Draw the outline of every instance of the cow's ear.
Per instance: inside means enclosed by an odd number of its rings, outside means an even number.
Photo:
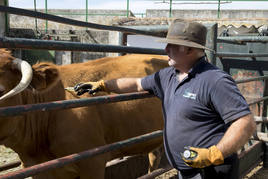
[[[39,64],[33,65],[33,78],[31,84],[32,87],[37,90],[42,90],[47,89],[54,85],[55,82],[58,81],[59,77],[59,74],[57,68],[52,64],[41,63]]]

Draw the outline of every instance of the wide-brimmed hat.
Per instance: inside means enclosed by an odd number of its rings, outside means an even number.
[[[199,23],[196,22],[186,21],[179,19],[175,19],[171,24],[168,31],[166,38],[158,40],[158,42],[162,42],[167,43],[179,45],[191,47],[213,51],[212,49],[205,47],[206,41],[207,28],[203,25]]]

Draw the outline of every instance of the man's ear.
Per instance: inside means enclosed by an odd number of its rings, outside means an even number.
[[[31,84],[32,87],[37,90],[40,91],[47,89],[54,85],[55,82],[58,81],[59,77],[59,74],[57,69],[55,65],[47,63],[39,63],[41,64],[37,64],[33,65],[33,78]]]

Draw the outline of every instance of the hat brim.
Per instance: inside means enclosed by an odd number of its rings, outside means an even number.
[[[157,42],[166,43],[174,44],[176,45],[180,45],[184,46],[197,48],[199,49],[203,49],[215,52],[215,51],[211,49],[206,47],[194,42],[180,39],[170,39],[164,38],[166,39],[161,39],[157,40]]]

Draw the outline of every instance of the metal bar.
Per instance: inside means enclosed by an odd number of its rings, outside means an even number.
[[[262,158],[264,154],[264,149],[263,142],[257,141],[259,142],[257,142],[248,148],[249,149],[243,152],[239,155],[239,176],[242,177],[250,171],[254,167],[260,162],[262,161]]]
[[[3,171],[13,168],[17,167],[21,165],[21,161],[13,161],[15,162],[11,162],[7,164],[2,165],[1,167],[0,165],[0,172]]]
[[[142,99],[150,97],[154,97],[154,95],[150,94],[147,92],[141,92],[139,93],[131,93],[115,95],[102,96],[96,97],[79,99],[69,100],[56,101],[44,103],[31,104],[25,105],[20,105],[9,107],[1,107],[0,110],[0,116],[9,116],[20,115],[28,112],[35,111],[43,111],[63,109],[73,108],[99,104],[116,102],[129,100],[136,99]]]
[[[86,22],[88,22],[88,0],[86,0]]]
[[[207,51],[207,56],[210,62],[214,65],[216,65],[216,56],[215,54],[217,50],[217,44],[216,39],[217,41],[217,36],[218,24],[217,23],[213,24],[209,29],[208,34],[208,40],[207,38],[208,44],[208,48],[212,49],[213,50],[215,51]]]
[[[246,43],[244,42],[231,41],[222,39],[219,39],[219,37],[217,37],[217,43],[225,43],[239,45],[246,45]]]
[[[268,99],[268,96],[260,98],[259,99],[248,103],[248,105],[253,105],[260,102],[264,101]]]
[[[10,173],[3,175],[0,176],[1,179],[13,179],[24,178],[35,175],[44,171],[59,168],[68,164],[79,161],[83,159],[96,156],[107,152],[116,150],[123,147],[143,142],[152,139],[157,138],[162,136],[162,131],[159,130],[154,132],[147,134],[131,138],[123,141],[117,142],[103,146],[85,151],[83,152],[77,153],[63,157],[46,162],[36,165],[23,169]]]
[[[217,17],[219,20],[220,16],[220,0],[218,0],[218,4]]]
[[[32,39],[18,38],[0,37],[0,47],[6,48],[17,49],[40,49],[49,50],[70,51],[81,51],[102,52],[112,52],[119,53],[123,52],[128,53],[152,54],[165,55],[166,53],[164,49],[143,48],[139,47],[121,46],[114,45],[92,44],[83,43],[77,42],[55,41],[42,40]]]
[[[48,14],[48,11],[47,0],[45,0],[45,13]],[[48,21],[46,19],[45,30],[46,34],[48,30]]]
[[[257,42],[264,43],[268,42],[268,36],[236,36],[232,37],[218,37],[217,40],[218,42],[222,42],[222,40],[226,42],[226,41],[238,43],[245,42]]]
[[[239,53],[223,52],[220,52],[216,53],[216,56],[219,57],[268,57],[268,53]]]
[[[127,12],[126,17],[129,17],[129,0],[127,0],[127,10],[126,14]]]
[[[173,169],[173,167],[169,166],[168,167],[155,170],[152,172],[148,174],[137,178],[138,179],[153,179],[158,176],[169,171]]]
[[[254,119],[256,123],[268,123],[268,117],[256,116],[254,116]]]
[[[4,17],[5,15],[5,33],[6,35],[9,30],[9,25],[10,27],[9,21],[9,17],[7,13],[5,13]],[[9,1],[8,0],[4,0],[4,4],[5,6],[9,6]]]
[[[267,116],[268,108],[268,102],[267,100],[263,102],[262,116]],[[263,97],[268,96],[268,79],[264,80],[264,86]],[[266,133],[268,129],[268,125],[266,124],[261,124],[263,125],[262,128]]]
[[[0,5],[0,11],[2,12],[6,12],[12,14],[20,15],[25,16],[37,18],[41,19],[48,20],[55,22],[62,23],[70,25],[74,25],[76,26],[92,28],[96,29],[114,31],[119,31],[129,33],[139,34],[144,35],[148,35],[153,36],[162,37],[155,33],[146,31],[137,30],[130,28],[111,26],[104,25],[86,22],[66,18],[53,15],[40,12],[36,12],[29,10],[12,7],[8,7]]]
[[[38,31],[37,22],[37,18],[35,18],[35,23],[36,33]],[[34,0],[34,11],[37,12],[36,5],[36,0]]]
[[[258,77],[250,78],[239,80],[234,81],[238,84],[248,82],[260,80],[268,79],[268,75],[264,76],[262,76]]]
[[[45,111],[52,110],[65,109],[85,106],[98,104],[105,103],[117,102],[122,101],[134,99],[141,99],[149,97],[154,97],[154,95],[150,94],[147,92],[143,92],[141,93],[129,93],[127,94],[113,95],[96,97],[80,99],[70,100],[55,101],[51,102],[34,104],[22,105],[13,106],[9,107],[1,107],[0,110],[0,116],[9,116],[20,115],[28,112],[35,111]],[[265,100],[268,99],[268,97],[264,97],[250,103],[248,105],[252,105]]]
[[[170,19],[172,16],[172,0],[170,0],[170,3],[169,14]]]

